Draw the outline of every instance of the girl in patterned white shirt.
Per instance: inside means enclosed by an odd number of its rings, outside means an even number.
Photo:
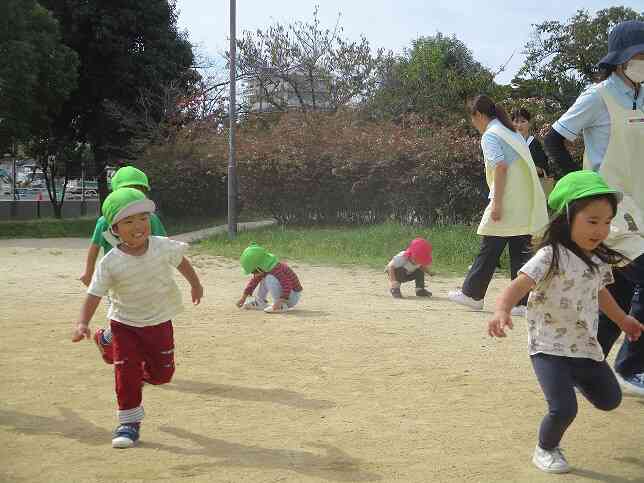
[[[623,330],[630,339],[635,340],[639,338],[644,327],[639,321],[624,312],[617,304],[605,286],[613,282],[610,265],[623,261],[623,257],[603,244],[608,235],[621,194],[607,185],[598,173],[591,171],[579,171],[568,174],[559,181],[550,195],[548,202],[555,215],[544,234],[537,252],[521,269],[519,275],[503,292],[497,302],[496,312],[488,325],[489,336],[505,337],[504,327],[512,328],[511,308],[530,291],[527,312],[529,351],[534,370],[548,403],[548,412],[543,419],[539,431],[539,440],[534,452],[533,463],[541,470],[553,473],[569,472],[570,468],[559,446],[565,431],[575,418],[577,411],[575,387],[598,409],[608,411],[617,408],[621,401],[621,390],[614,374],[606,362],[600,345],[597,340],[598,314],[599,308]]]
[[[102,211],[112,231],[119,239],[120,243],[103,257],[93,275],[81,313],[72,335],[73,343],[91,337],[89,324],[102,298],[109,293],[111,300],[108,316],[111,325],[119,425],[114,432],[112,442],[113,448],[129,448],[139,440],[140,424],[144,416],[142,401],[142,386],[144,382],[156,385],[169,383],[174,373],[174,345],[172,320],[182,309],[181,295],[174,279],[175,268],[190,283],[193,303],[198,304],[203,295],[203,289],[191,264],[185,257],[187,244],[164,237],[150,236],[150,215],[155,209],[155,204],[137,189],[125,187],[114,191],[103,202]]]

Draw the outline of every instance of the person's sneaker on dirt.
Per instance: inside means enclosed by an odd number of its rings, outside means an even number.
[[[390,292],[393,298],[400,299],[402,299],[403,298],[399,287],[395,287],[390,289]]]
[[[524,305],[517,305],[511,309],[511,316],[518,317],[526,317],[527,313],[527,307]]]
[[[114,448],[123,449],[133,447],[139,439],[140,433],[140,423],[125,423],[120,425],[113,431],[112,447]]]
[[[561,448],[557,447],[551,450],[546,450],[537,445],[532,460],[534,465],[542,471],[550,473],[568,473],[571,469],[562,452]]]
[[[104,335],[105,330],[102,328],[98,328],[94,334],[93,339],[100,353],[102,358],[106,364],[113,364],[113,347],[111,343],[105,340]]]
[[[243,305],[242,308],[246,310],[264,310],[269,305],[267,301],[265,300],[261,300],[257,298],[250,298],[252,299],[246,301]]]
[[[630,376],[623,376],[618,373],[615,373],[618,381],[624,393],[637,396],[644,397],[644,373],[635,374]]]
[[[466,295],[460,290],[448,292],[448,299],[453,302],[470,308],[474,310],[479,311],[483,309],[484,300],[476,300]]]
[[[426,289],[424,288],[416,288],[416,296],[419,297],[425,297],[429,298],[432,297],[432,293]]]
[[[288,311],[289,307],[287,303],[283,303],[277,308],[275,308],[274,305],[269,305],[263,309],[265,313],[283,313]]]

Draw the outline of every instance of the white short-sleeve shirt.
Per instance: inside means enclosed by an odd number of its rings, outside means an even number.
[[[181,262],[188,247],[185,243],[163,237],[150,236],[148,250],[141,256],[129,255],[116,248],[107,253],[100,261],[87,292],[98,297],[110,295],[111,303],[107,318],[129,325],[140,327],[156,325],[172,319],[183,309],[181,295],[174,278],[174,271]]]
[[[587,358],[599,361],[604,360],[603,352],[597,340],[598,318],[598,291],[613,282],[611,267],[595,256],[591,258],[597,265],[597,269],[593,270],[580,258],[565,247],[559,247],[559,267],[557,272],[547,280],[543,280],[552,262],[553,248],[549,246],[541,249],[519,270],[537,283],[529,296],[527,310],[528,332],[528,343],[530,355],[541,353],[568,357]]]
[[[400,268],[404,268],[407,273],[410,274],[414,272],[420,268],[420,265],[415,264],[411,262],[409,258],[405,255],[405,251],[401,251],[401,252],[394,256],[387,266],[387,267]]]

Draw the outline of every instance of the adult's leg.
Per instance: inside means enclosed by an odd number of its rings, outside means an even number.
[[[543,354],[536,354],[531,356],[531,362],[548,404],[548,412],[542,420],[539,431],[539,445],[542,449],[550,451],[559,446],[561,440],[566,430],[575,418],[577,413],[577,402],[574,390],[573,370],[570,364],[570,358]]]
[[[517,276],[520,269],[530,258],[530,243],[531,239],[530,235],[522,235],[518,236],[514,236],[509,238],[508,242],[509,246],[510,264],[511,280],[514,280]],[[517,305],[527,305],[528,294],[526,294],[519,302]]]
[[[644,374],[644,337],[640,337],[637,341],[631,342],[626,338],[616,358],[615,365],[615,370],[623,377],[630,377],[639,374]],[[633,284],[634,288],[631,301],[630,314],[644,324],[644,281],[644,255],[641,255],[626,266],[623,270],[622,274]]]
[[[463,294],[475,300],[482,300],[485,296],[487,289],[492,278],[498,261],[508,240],[508,237],[484,236],[481,242],[480,250],[463,283],[462,288]]]
[[[634,288],[629,279],[625,277],[621,269],[612,270],[615,282],[607,287],[608,290],[615,299],[619,306],[627,313],[630,311]],[[605,356],[608,356],[614,344],[621,334],[621,329],[610,319],[602,312],[600,311],[597,337]]]

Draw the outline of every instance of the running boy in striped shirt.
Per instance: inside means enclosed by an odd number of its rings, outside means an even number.
[[[245,249],[240,258],[240,263],[245,274],[253,276],[248,283],[241,297],[237,303],[238,307],[249,310],[263,310],[268,313],[278,313],[285,312],[296,305],[301,297],[302,287],[297,276],[290,267],[277,259],[277,257],[259,245],[253,243]],[[273,301],[272,305],[268,304],[267,297],[269,293]],[[259,285],[257,297],[250,297]]]
[[[113,434],[112,444],[113,448],[129,448],[137,442],[144,411],[142,404],[142,383],[158,385],[170,382],[174,372],[174,346],[172,320],[182,309],[181,295],[172,274],[176,268],[190,284],[193,304],[198,304],[204,293],[198,277],[189,261],[185,258],[186,244],[163,237],[151,236],[150,215],[155,209],[155,204],[136,188],[121,188],[109,194],[101,207],[112,233],[119,239],[119,244],[102,258],[92,278],[79,319],[75,325],[72,336],[73,343],[91,337],[89,324],[102,298],[109,294],[111,299],[108,316],[111,324],[119,424]]]

